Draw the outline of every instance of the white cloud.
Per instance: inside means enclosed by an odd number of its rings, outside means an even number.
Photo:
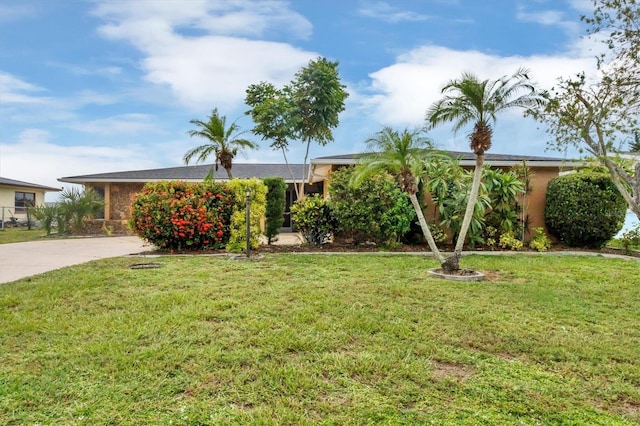
[[[521,5],[519,5],[516,16],[517,19],[524,22],[531,22],[547,26],[558,26],[573,34],[579,32],[580,27],[574,18],[576,17],[570,17],[573,19],[567,19],[564,12],[557,10],[547,10],[532,12],[528,11]]]
[[[189,2],[189,8],[182,2],[173,1],[153,2],[102,2],[94,12],[108,22],[99,28],[99,33],[110,39],[128,41],[144,54],[141,65],[146,74],[146,80],[158,85],[170,87],[175,97],[183,104],[193,109],[200,109],[213,104],[223,109],[236,107],[242,104],[246,87],[253,83],[268,81],[281,85],[288,82],[297,70],[318,54],[299,49],[283,43],[250,39],[246,37],[263,35],[269,31],[285,31],[295,36],[307,36],[312,25],[302,16],[290,10],[285,2],[277,1],[254,2],[243,0],[227,1],[217,0]]]
[[[568,77],[578,72],[593,68],[593,61],[589,58],[553,56],[536,56],[526,57],[518,56],[502,57],[475,51],[459,51],[437,46],[424,46],[410,51],[398,57],[396,63],[370,74],[372,81],[370,88],[374,94],[367,103],[373,108],[379,120],[390,125],[406,125],[421,126],[426,109],[441,96],[440,90],[447,82],[460,76],[463,71],[471,71],[483,79],[494,78],[511,74],[521,67],[529,68],[531,77],[543,88],[551,88],[560,76]]]
[[[390,5],[389,3],[381,1],[370,3],[364,3],[363,6],[357,12],[362,16],[376,19],[390,23],[396,23],[409,21],[410,22],[425,21],[432,18],[428,15],[422,14],[411,11],[401,10]]]
[[[47,104],[51,102],[51,98],[37,95],[33,93],[45,91],[42,88],[27,82],[15,76],[5,72],[0,71],[0,98],[3,104]]]
[[[119,148],[100,146],[77,145],[71,146],[60,145],[50,141],[52,136],[50,132],[44,130],[31,128],[23,131],[15,142],[0,144],[0,169],[3,177],[31,182],[54,187],[69,186],[56,180],[61,177],[113,171],[131,170],[158,167],[157,163],[150,159],[147,151],[141,147],[135,145]]]

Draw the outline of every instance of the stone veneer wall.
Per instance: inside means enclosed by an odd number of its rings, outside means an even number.
[[[141,191],[145,183],[110,183],[110,220],[127,220],[130,216],[130,208],[136,193]]]

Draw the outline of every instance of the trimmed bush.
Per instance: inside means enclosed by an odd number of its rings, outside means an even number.
[[[141,192],[136,195],[131,208],[130,227],[138,236],[162,249],[179,250],[218,249],[225,247],[230,235],[229,226],[235,200],[230,188],[211,182],[194,183],[175,181],[147,183]]]
[[[609,176],[603,174],[587,173],[574,173],[555,178],[549,182],[546,196],[545,209],[545,222],[550,233],[558,238],[561,242],[573,247],[583,247],[600,248],[622,228],[627,207],[626,203]]]
[[[301,233],[306,242],[318,246],[328,242],[335,227],[335,220],[331,209],[327,201],[323,199],[320,195],[316,194],[312,196],[307,196],[302,199],[295,202],[291,209],[293,223]]]
[[[350,167],[337,170],[332,173],[329,190],[330,194],[330,204],[336,223],[336,233],[351,239],[356,243],[371,241],[378,243],[388,243],[397,242],[401,236],[408,232],[412,221],[415,217],[415,212],[409,200],[408,196],[399,189],[393,177],[387,173],[381,173],[370,177],[362,182],[357,186],[350,185],[355,169]]]
[[[267,188],[265,222],[265,229],[264,233],[267,238],[269,244],[275,241],[284,223],[285,198],[287,185],[282,178],[265,178],[263,181]]]
[[[228,184],[235,198],[235,207],[231,219],[230,230],[231,234],[227,246],[227,250],[233,252],[241,252],[246,250],[246,188],[250,188],[251,192],[250,224],[251,232],[251,248],[256,249],[259,245],[259,240],[261,233],[261,221],[264,216],[266,207],[266,198],[267,188],[262,181],[256,178],[250,179],[232,179]]]

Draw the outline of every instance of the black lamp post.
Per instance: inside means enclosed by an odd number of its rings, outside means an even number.
[[[251,190],[248,186],[246,189],[246,255],[247,259],[250,259],[251,243],[250,238],[251,240],[250,218],[251,194]]]

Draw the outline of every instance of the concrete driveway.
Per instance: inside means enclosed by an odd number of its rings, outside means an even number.
[[[137,237],[127,236],[125,237],[108,237],[64,239],[28,242],[8,244],[0,244],[0,283],[6,283],[22,278],[57,269],[98,259],[128,255],[147,251],[151,248]]]

